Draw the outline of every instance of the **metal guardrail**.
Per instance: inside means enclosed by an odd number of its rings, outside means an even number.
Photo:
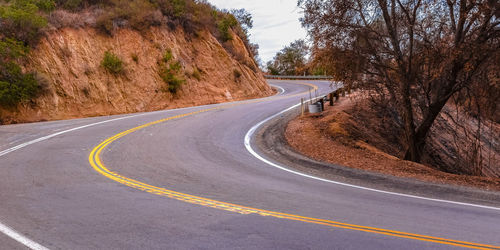
[[[263,76],[267,79],[286,80],[296,80],[294,79],[301,80],[332,80],[333,78],[334,77],[328,76],[324,76],[320,75],[314,76],[299,76],[281,75],[265,75]]]

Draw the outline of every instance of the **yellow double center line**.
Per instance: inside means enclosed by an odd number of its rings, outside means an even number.
[[[323,225],[333,227],[386,235],[402,238],[412,239],[474,249],[500,249],[500,246],[495,246],[475,243],[448,239],[429,236],[371,227],[357,225],[327,220],[265,210],[224,202],[183,193],[147,184],[121,175],[108,169],[101,161],[100,155],[105,148],[113,142],[129,134],[144,128],[168,121],[206,112],[238,105],[245,104],[243,103],[235,104],[201,110],[174,116],[152,122],[127,130],[108,138],[93,149],[89,156],[89,161],[94,170],[106,177],[110,179],[136,189],[190,203],[243,214],[257,214],[263,216],[268,216]]]

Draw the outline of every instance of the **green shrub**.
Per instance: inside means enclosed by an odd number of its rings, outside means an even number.
[[[233,38],[230,32],[230,29],[235,27],[239,24],[237,20],[233,15],[228,13],[224,13],[223,15],[222,13],[222,18],[218,21],[217,26],[220,35],[220,39],[224,42],[228,41],[233,39]]]
[[[41,29],[47,25],[47,19],[39,14],[39,6],[36,5],[43,2],[40,7],[49,9],[51,1],[18,0],[13,0],[8,4],[0,5],[0,37],[14,38],[24,42],[27,44],[33,44],[37,42]]]
[[[27,74],[23,74],[20,66],[14,63],[9,63],[6,65],[2,65],[2,76],[0,76],[0,105],[12,107],[23,101],[30,100],[38,95],[41,89],[34,74],[31,73]]]
[[[185,79],[176,75],[175,72],[173,72],[170,70],[167,69],[159,73],[165,83],[167,83],[167,88],[166,88],[170,93],[175,94],[185,82]]]
[[[0,40],[0,63],[6,62],[12,60],[17,60],[17,59],[25,57],[28,53],[29,51],[29,47],[25,46],[23,42],[10,38],[5,38],[7,39]]]
[[[186,13],[186,1],[184,0],[170,0],[171,3],[172,13],[174,17],[183,17]]]
[[[122,60],[116,55],[109,51],[105,51],[104,57],[101,63],[101,67],[102,66],[109,72],[115,74],[119,74],[123,72],[124,68]]]
[[[46,12],[50,12],[54,10],[55,10],[56,4],[54,1],[55,0],[36,0],[35,3],[37,7],[41,10]],[[33,1],[35,0],[31,0]]]
[[[166,49],[168,50],[164,53],[164,55],[162,59],[164,63],[168,63],[171,59],[172,61],[173,56],[172,51],[170,49]]]
[[[0,105],[5,106],[15,106],[20,102],[34,98],[40,91],[40,85],[37,80],[37,79],[33,73],[24,74],[17,61],[21,61],[25,58],[29,51],[29,48],[23,45],[23,43],[14,39],[4,39],[0,41]]]
[[[183,77],[182,67],[179,61],[172,61],[173,57],[171,50],[167,50],[162,58],[159,62],[159,74],[162,79],[167,85],[165,89],[174,95],[186,81]]]

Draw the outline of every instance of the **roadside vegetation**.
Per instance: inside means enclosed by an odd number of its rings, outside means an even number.
[[[309,74],[307,66],[307,57],[310,52],[308,46],[304,40],[296,40],[289,45],[284,47],[281,51],[277,52],[273,59],[267,62],[266,67],[269,74],[274,75],[296,75]]]
[[[35,72],[23,72],[21,65],[26,61],[31,45],[36,43],[41,34],[41,30],[47,25],[47,20],[43,13],[48,12],[54,9],[54,2],[46,0],[41,1],[27,0],[13,0],[6,2],[0,3],[0,101],[0,105],[7,107],[13,107],[22,102],[30,100],[38,95],[41,91],[41,86],[40,81]]]
[[[178,60],[175,60],[171,50],[167,50],[164,55],[162,59],[158,62],[159,66],[159,74],[160,76],[166,84],[164,90],[165,90],[175,95],[181,87],[186,81],[183,76],[184,74],[183,68],[181,64]]]
[[[118,56],[113,53],[109,51],[106,51],[104,55],[103,59],[101,62],[101,66],[105,68],[108,72],[116,75],[124,72],[124,69],[123,62]]]
[[[127,28],[133,29],[143,32],[147,32],[149,27],[162,26],[172,29],[182,28],[188,37],[196,37],[206,30],[216,37],[226,50],[233,55],[235,59],[240,59],[239,55],[235,54],[230,42],[236,36],[240,38],[254,57],[258,61],[257,45],[250,43],[248,30],[253,26],[251,16],[245,9],[233,10],[220,10],[205,1],[189,0],[8,0],[0,1],[0,105],[16,107],[21,102],[31,100],[41,93],[40,77],[34,72],[24,72],[23,67],[27,63],[29,51],[35,47],[42,36],[50,29],[93,27],[104,33],[112,36],[118,29]],[[177,73],[181,70],[178,64],[171,62],[162,62],[160,71],[163,79],[169,84],[168,90],[174,94],[185,80]],[[101,65],[109,72],[116,74],[122,73],[124,69],[123,61],[108,51],[104,57]],[[133,61],[137,63],[139,59],[136,55],[132,55]],[[199,79],[199,72],[194,72],[194,78]],[[248,64],[245,60],[240,63]]]
[[[484,131],[486,127],[493,128],[500,126],[498,99],[500,92],[500,5],[497,1],[469,1],[465,0],[447,1],[427,1],[413,0],[395,1],[299,0],[298,4],[305,12],[301,21],[312,41],[310,64],[309,68],[325,70],[346,86],[360,89],[383,118],[395,123],[400,135],[399,140],[405,149],[400,158],[419,163],[438,156],[425,153],[429,142],[441,135],[433,129],[444,129],[435,125],[436,121],[441,118],[453,121],[456,145],[446,145],[454,155],[455,161],[447,169],[459,173],[482,175],[484,166],[497,167],[498,161],[485,154]],[[456,112],[443,112],[452,107]],[[467,141],[458,140],[457,137],[466,137]],[[498,148],[498,142],[493,141],[496,145],[487,145]],[[273,67],[280,73],[279,68]]]

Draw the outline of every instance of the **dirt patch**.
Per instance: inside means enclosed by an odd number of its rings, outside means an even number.
[[[319,117],[310,115],[294,119],[287,126],[285,134],[287,142],[297,151],[313,159],[330,163],[401,177],[413,178],[418,180],[442,184],[449,184],[475,187],[487,190],[500,191],[500,178],[460,175],[443,172],[429,166],[402,160],[388,152],[402,152],[402,147],[397,141],[398,134],[376,133],[366,134],[369,130],[364,130],[362,125],[357,127],[351,114],[355,114],[354,110],[363,105],[354,99],[345,98],[338,102],[332,107],[326,106],[325,112]],[[381,124],[379,129],[384,131],[384,124]],[[387,141],[394,141],[394,143],[387,143]]]

